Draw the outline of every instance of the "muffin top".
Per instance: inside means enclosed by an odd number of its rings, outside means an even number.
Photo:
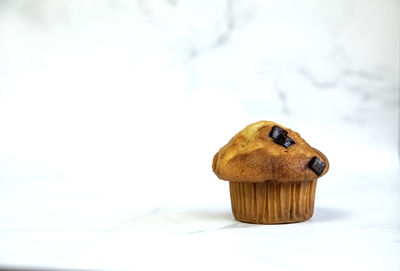
[[[325,155],[316,149],[312,147],[296,132],[270,121],[259,121],[246,127],[232,138],[229,142],[218,151],[214,156],[212,168],[217,177],[224,180],[240,182],[255,182],[274,181],[285,182],[310,181],[322,176],[329,170],[329,162]]]

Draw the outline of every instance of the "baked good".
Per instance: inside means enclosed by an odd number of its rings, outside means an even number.
[[[329,169],[329,162],[325,155],[308,144],[297,132],[270,121],[260,121],[249,125],[237,134],[215,154],[212,166],[214,172],[220,179],[229,181],[232,210],[234,217],[239,221],[262,224],[290,223],[304,221],[313,216],[315,194],[317,179],[327,173]]]

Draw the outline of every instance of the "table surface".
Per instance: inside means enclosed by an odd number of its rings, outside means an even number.
[[[195,188],[183,185],[172,200],[165,200],[156,204],[143,200],[143,205],[138,198],[114,195],[104,187],[96,196],[83,186],[79,192],[76,185],[58,183],[57,187],[49,181],[44,181],[28,188],[10,185],[1,191],[0,224],[0,262],[5,266],[40,267],[107,270],[154,270],[172,267],[176,270],[200,270],[222,268],[232,270],[247,268],[271,268],[275,270],[337,270],[341,269],[370,270],[400,270],[398,257],[400,250],[399,195],[399,171],[394,169],[382,172],[339,175],[333,173],[318,181],[314,216],[306,222],[280,225],[255,225],[235,221],[231,214],[227,182],[212,180],[204,182],[207,189]],[[209,186],[215,189],[207,192]]]

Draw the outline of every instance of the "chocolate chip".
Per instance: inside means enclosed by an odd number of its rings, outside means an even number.
[[[272,138],[276,140],[281,135],[282,135],[286,136],[288,132],[282,128],[276,125],[274,126],[273,126],[270,132],[269,136]]]
[[[286,148],[288,148],[292,145],[295,144],[294,140],[287,136],[282,134],[280,134],[277,139],[274,139],[274,142],[283,146]]]
[[[269,136],[274,139],[272,140],[276,143],[285,147],[285,148],[289,148],[291,145],[295,144],[295,141],[289,137],[287,136],[288,132],[282,128],[276,125],[272,127]]]
[[[313,157],[310,161],[308,165],[308,167],[312,170],[319,176],[322,174],[326,166],[326,164],[317,157]]]

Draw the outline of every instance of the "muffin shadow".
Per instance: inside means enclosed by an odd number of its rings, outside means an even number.
[[[190,215],[200,220],[214,220],[231,221],[235,221],[235,220],[230,210],[195,210],[190,212]]]
[[[314,216],[313,214],[312,220],[316,222],[328,222],[341,221],[346,220],[350,218],[350,214],[344,210],[343,209],[339,209],[322,207],[317,207],[316,205],[314,212]]]

